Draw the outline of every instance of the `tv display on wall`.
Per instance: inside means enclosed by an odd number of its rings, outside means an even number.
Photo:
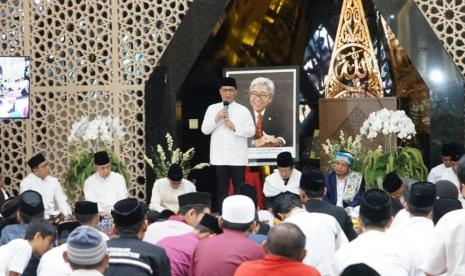
[[[30,58],[25,56],[16,56],[14,57],[0,56],[0,119],[24,119],[29,117],[30,109]]]

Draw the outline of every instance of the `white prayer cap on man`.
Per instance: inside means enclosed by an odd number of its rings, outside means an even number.
[[[233,195],[224,199],[222,206],[222,218],[226,221],[232,223],[240,223],[238,224],[248,223],[252,222],[255,218],[255,206],[253,202],[249,197],[242,195]]]

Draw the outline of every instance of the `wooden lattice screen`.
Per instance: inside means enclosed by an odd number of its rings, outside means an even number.
[[[144,84],[167,46],[188,8],[189,0],[9,0],[0,2],[0,56],[20,56],[25,55],[31,57],[31,115],[29,120],[13,120],[0,122],[0,171],[7,179],[7,189],[9,193],[17,193],[19,181],[29,172],[25,161],[36,152],[44,152],[51,163],[52,175],[62,178],[67,167],[69,155],[67,139],[71,125],[82,116],[91,115],[110,115],[121,118],[127,133],[126,139],[117,147],[118,154],[127,165],[130,173],[130,193],[141,199],[145,199],[145,165],[143,159],[145,148],[144,125]]]

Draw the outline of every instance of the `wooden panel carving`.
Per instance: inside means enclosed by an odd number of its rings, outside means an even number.
[[[1,1],[0,6],[0,55],[9,56],[31,56],[31,116],[29,120],[0,121],[0,171],[6,178],[8,193],[17,193],[20,180],[30,172],[24,162],[35,153],[40,151],[45,153],[50,161],[52,174],[62,179],[67,166],[69,155],[67,138],[71,125],[82,116],[93,115],[110,115],[121,118],[127,133],[126,139],[120,143],[116,151],[128,167],[130,175],[130,194],[145,199],[145,164],[143,160],[145,149],[144,116],[144,84],[158,61],[188,9],[190,1],[184,0],[30,0],[26,1]]]

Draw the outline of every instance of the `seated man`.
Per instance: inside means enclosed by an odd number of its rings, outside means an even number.
[[[30,190],[32,191],[26,191],[21,194],[19,198],[19,206],[16,215],[19,222],[20,223],[8,225],[3,228],[1,234],[0,245],[4,245],[12,240],[17,239],[24,239],[26,234],[26,230],[30,222],[34,219],[44,219],[44,207],[41,195],[38,192]]]
[[[188,180],[183,178],[183,173],[182,169],[179,165],[175,163],[170,166],[167,177],[159,179],[155,182],[152,190],[152,194],[149,208],[156,211],[160,212],[166,209],[170,210],[176,213],[178,212],[179,208],[178,196],[188,193],[192,192],[196,192],[196,188],[194,184]]]
[[[25,238],[17,239],[13,240],[7,244],[0,247],[0,275],[22,275],[31,258],[32,254],[39,256],[43,255],[50,247],[50,246],[55,234],[55,229],[48,221],[42,220],[36,220],[30,223],[27,228]]]
[[[432,168],[428,175],[428,182],[435,183],[440,180],[442,175],[444,171],[445,170],[449,168],[451,164],[451,157],[455,144],[449,143],[442,145],[441,153],[442,163]]]
[[[205,213],[210,213],[211,203],[211,196],[209,193],[199,192],[194,192],[180,195],[178,199],[180,208],[177,215],[169,217],[167,220],[155,222],[148,227],[143,240],[153,244],[157,244],[162,239],[169,236],[174,236],[181,235],[192,232],[199,223]]]
[[[388,233],[390,237],[399,242],[402,246],[408,250],[409,254],[413,259],[414,275],[425,275],[421,268],[423,261],[423,256],[428,249],[434,229],[434,225],[431,219],[433,210],[433,206],[436,200],[436,192],[434,183],[424,182],[417,182],[412,185],[410,195],[407,199],[407,202],[405,210],[409,213],[409,217],[403,224],[399,224],[395,227],[391,226]]]
[[[440,178],[440,180],[446,180],[450,181],[455,184],[458,190],[460,190],[460,184],[459,180],[457,176],[458,164],[459,159],[464,155],[465,151],[463,145],[456,145],[452,150],[451,156],[450,159],[450,167],[443,170],[443,172]]]
[[[104,274],[109,276],[152,275],[166,276],[170,275],[170,265],[169,260],[164,250],[157,246],[141,241],[144,234],[147,229],[147,225],[145,221],[146,209],[141,202],[133,198],[129,198],[118,201],[113,207],[112,212],[114,223],[114,230],[119,236],[107,242],[110,261],[110,265]]]
[[[27,162],[32,172],[20,182],[20,193],[29,190],[33,190],[41,194],[45,210],[45,217],[47,218],[61,214],[65,216],[69,216],[72,214],[71,209],[68,204],[67,199],[57,178],[50,176],[49,163],[41,153],[40,153],[32,157],[28,162]],[[56,205],[58,205],[58,210],[56,209]]]
[[[311,213],[306,211],[303,207],[299,196],[286,192],[278,196],[275,201],[273,207],[273,211],[276,217],[280,218],[283,222],[292,223],[298,226],[307,238],[305,248],[307,252],[303,261],[304,264],[313,266],[324,276],[337,275],[334,270],[334,255],[336,250],[348,242],[347,238],[335,218],[329,215],[321,213]]]
[[[408,179],[399,177],[396,172],[389,172],[383,179],[383,188],[389,195],[391,200],[393,211],[393,215],[395,215],[404,208],[404,204],[409,197],[409,192],[412,185],[416,181]]]
[[[37,276],[68,276],[72,274],[72,270],[68,262],[65,261],[63,254],[67,249],[67,240],[70,234],[77,228],[81,226],[79,222],[73,221],[67,221],[69,222],[64,222],[57,225],[57,247],[52,248],[43,255],[40,259],[37,269]]]
[[[111,171],[111,161],[108,153],[104,151],[101,151],[94,154],[94,162],[97,172],[85,180],[84,187],[84,192],[85,200],[95,202],[98,204],[99,212],[105,215],[109,215],[113,206],[117,201],[128,197],[128,194],[125,180],[122,175]]]
[[[299,184],[301,176],[301,172],[294,168],[294,160],[290,152],[280,152],[277,157],[277,167],[272,174],[266,177],[264,184],[263,191],[265,198],[265,208],[271,208],[273,201],[274,197],[280,194],[288,191],[297,195],[299,194]]]
[[[7,226],[12,224],[16,224],[20,223],[17,217],[17,212],[19,207],[20,201],[19,197],[15,196],[17,197],[11,197],[9,198],[0,205],[0,213],[2,217],[2,219],[0,223],[0,232]]]
[[[322,199],[325,193],[324,178],[323,174],[318,169],[306,169],[302,174],[300,182],[300,197],[305,207],[308,212],[323,213],[334,217],[340,225],[349,241],[354,240],[357,236],[353,226],[352,220],[345,210],[341,207],[333,205],[323,200]]]
[[[97,276],[102,275],[108,266],[109,260],[107,253],[107,243],[99,233],[94,228],[87,226],[80,226],[71,233],[68,239],[67,246],[67,251],[64,252],[63,257],[70,265],[73,271],[71,276],[86,275],[93,275]]]
[[[315,268],[304,264],[302,262],[306,255],[305,245],[306,243],[306,237],[299,227],[291,223],[282,223],[272,228],[268,234],[268,238],[263,247],[266,254],[264,259],[246,262],[240,265],[233,275],[236,276],[262,275],[273,276],[290,275],[297,276],[319,276],[320,274]]]
[[[252,200],[248,197],[241,195],[233,195],[228,197],[223,201],[222,208],[222,215],[220,218],[220,226],[223,228],[224,232],[211,238],[202,240],[197,246],[193,254],[191,266],[190,275],[203,276],[215,276],[232,275],[239,265],[246,261],[250,261],[264,258],[264,253],[260,245],[247,238],[253,227],[255,216],[255,206]]]
[[[344,151],[340,151],[336,153],[334,167],[334,172],[325,175],[326,194],[324,199],[334,205],[346,208],[347,207],[354,207],[360,205],[361,200],[365,192],[363,176],[361,173],[355,172],[350,170],[352,164],[354,159],[351,153]]]
[[[158,242],[157,245],[164,249],[169,259],[170,259],[171,273],[174,276],[188,275],[189,273],[195,248],[200,241],[223,232],[218,223],[218,218],[209,214],[205,214],[193,232],[188,233],[183,235],[166,237]]]
[[[414,275],[412,259],[407,250],[400,244],[386,234],[385,232],[392,220],[392,212],[391,201],[388,195],[385,191],[378,189],[370,189],[363,197],[360,207],[359,223],[362,230],[362,234],[348,244],[339,249],[336,253],[335,259],[331,260],[337,269],[336,275],[339,275],[345,268],[353,264],[364,263],[371,267],[381,275],[392,275],[401,276]]]

